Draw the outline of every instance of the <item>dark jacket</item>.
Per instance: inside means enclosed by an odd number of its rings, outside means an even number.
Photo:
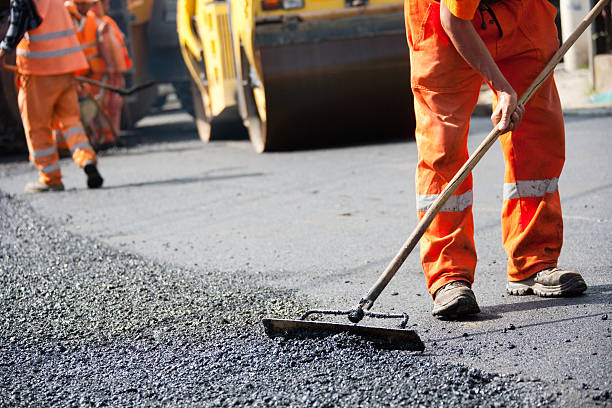
[[[10,52],[14,50],[23,37],[26,31],[36,29],[42,22],[42,20],[38,13],[33,0],[10,0],[10,7],[9,26],[6,34],[4,40],[0,43],[0,47]]]

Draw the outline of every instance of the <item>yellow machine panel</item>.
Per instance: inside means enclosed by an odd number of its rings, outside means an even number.
[[[227,107],[236,105],[236,79],[233,62],[233,56],[231,52],[231,40],[230,36],[227,3],[218,1],[199,2],[196,11],[196,23],[201,40],[201,44],[205,57],[206,76],[210,98],[211,110],[212,115],[217,116]]]

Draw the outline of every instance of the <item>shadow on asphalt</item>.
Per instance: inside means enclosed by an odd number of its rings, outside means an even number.
[[[162,185],[179,185],[192,183],[196,183],[216,181],[252,177],[260,177],[266,175],[263,173],[246,173],[240,174],[218,176],[188,177],[184,178],[176,178],[172,179],[151,181],[147,182],[133,183],[105,187],[104,190],[138,187]]]
[[[558,298],[536,298],[537,300],[526,301],[513,303],[507,303],[491,306],[486,306],[482,308],[484,313],[490,315],[499,315],[507,313],[527,311],[553,307],[577,305],[596,304],[608,304],[610,301],[610,295],[612,292],[612,283],[605,285],[601,285],[589,286],[586,293],[582,296]]]
[[[565,306],[593,304],[609,304],[612,291],[612,284],[602,285],[589,286],[586,293],[582,296],[561,298],[539,298],[537,300],[481,307],[482,311],[477,317],[467,320],[474,322],[498,319],[502,317],[502,314],[517,312],[534,310],[535,311],[543,308]],[[611,314],[612,310],[593,314],[576,316],[517,326],[516,329],[520,329],[556,324],[562,322],[592,318],[600,318],[606,313]],[[443,338],[429,339],[429,342],[438,342],[463,339],[467,336],[464,335]],[[467,334],[470,338],[489,334],[491,330]]]

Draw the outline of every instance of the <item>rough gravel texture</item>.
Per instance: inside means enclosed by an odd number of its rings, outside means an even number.
[[[247,271],[224,272],[182,268],[157,263],[108,247],[90,239],[70,233],[60,226],[38,216],[25,201],[0,193],[0,406],[365,406],[497,406],[514,407],[555,405],[556,394],[546,382],[484,372],[469,367],[435,362],[428,354],[379,350],[355,337],[338,335],[324,339],[267,339],[258,322],[263,315],[294,316],[308,307],[306,300],[284,291],[257,286],[249,282]],[[602,394],[596,404],[609,405],[610,395]]]

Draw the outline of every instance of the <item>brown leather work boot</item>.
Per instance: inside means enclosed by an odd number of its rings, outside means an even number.
[[[507,284],[507,292],[511,295],[521,296],[532,294],[543,297],[556,297],[575,296],[583,293],[587,288],[585,281],[579,273],[565,270],[555,267],[541,270],[527,279],[514,282],[509,281]]]
[[[434,295],[434,306],[432,312],[433,316],[442,319],[455,320],[470,315],[476,314],[480,312],[475,296],[468,283],[464,281],[454,281],[447,284],[436,291]]]

